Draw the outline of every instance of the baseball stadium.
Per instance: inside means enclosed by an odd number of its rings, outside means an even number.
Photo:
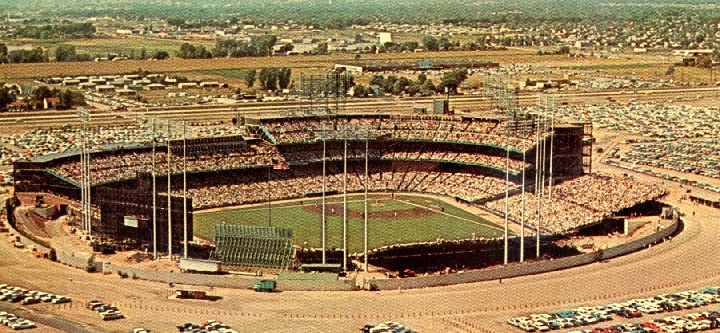
[[[538,116],[482,118],[441,115],[348,114],[294,117],[241,118],[244,135],[174,138],[168,125],[168,137],[159,137],[166,130],[152,122],[141,125],[152,134],[148,143],[131,147],[106,145],[89,150],[89,177],[83,176],[80,153],[57,154],[14,163],[16,192],[46,192],[79,203],[85,195],[81,184],[89,179],[91,214],[82,227],[95,242],[114,248],[152,251],[154,257],[180,255],[187,261],[193,258],[218,262],[227,270],[278,272],[295,270],[305,265],[342,264],[342,271],[363,267],[363,261],[389,276],[480,268],[539,256],[545,259],[576,253],[556,242],[577,235],[621,230],[623,226],[615,214],[657,214],[658,205],[647,204],[664,194],[658,187],[642,184],[629,177],[591,175],[592,125],[552,123]]]

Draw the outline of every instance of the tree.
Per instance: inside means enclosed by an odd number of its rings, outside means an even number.
[[[245,81],[248,87],[252,87],[253,86],[257,76],[257,72],[256,69],[252,68],[254,69],[247,69],[245,72]]]
[[[144,46],[141,50],[140,59],[145,60],[143,59],[147,59],[147,50]]]
[[[427,96],[432,95],[436,89],[435,85],[434,84],[431,79],[426,79],[420,86],[420,95]]]
[[[278,85],[280,89],[287,89],[291,80],[291,69],[289,68],[283,68],[279,70],[278,77]]]
[[[7,55],[8,51],[6,44],[2,43],[0,43],[0,56],[4,56]]]
[[[453,45],[449,40],[447,37],[441,37],[439,41],[438,42],[438,46],[439,50],[450,50],[453,46]]]
[[[0,87],[0,110],[5,110],[8,104],[12,102],[14,98],[13,94],[8,87]]]
[[[188,43],[184,43],[180,46],[180,50],[178,54],[178,57],[185,59],[190,59],[194,58],[195,53],[196,49],[194,46]]]
[[[49,88],[48,86],[38,86],[33,92],[33,100],[35,101],[36,105],[38,105],[42,104],[42,103],[45,98],[52,97],[52,92]]]
[[[427,75],[425,73],[421,73],[419,74],[418,75],[418,84],[422,85],[427,79]]]
[[[362,85],[357,85],[352,89],[354,89],[353,92],[354,97],[367,97],[368,95],[368,93],[366,87]]]
[[[175,17],[171,18],[168,18],[167,21],[168,24],[174,26],[179,27],[185,24],[185,20],[180,18],[176,18]]]
[[[254,55],[259,56],[268,56],[272,55],[273,46],[274,46],[277,40],[277,37],[273,35],[264,35],[252,37],[250,45],[254,50]]]
[[[167,51],[159,50],[161,51],[156,51],[154,55],[153,54],[153,59],[162,60],[167,59],[170,57],[168,52]]]
[[[425,36],[423,39],[423,44],[425,49],[429,51],[438,51],[439,49],[439,43],[437,39],[435,37],[431,36]]]
[[[55,60],[58,62],[67,62],[76,61],[77,54],[74,46],[70,45],[60,45],[55,51]]]
[[[324,43],[324,42],[322,43],[318,43],[318,44],[316,49],[318,54],[327,54],[328,52],[328,43]]]
[[[448,88],[448,90],[454,93],[457,92],[457,88],[467,77],[467,69],[455,69],[449,72],[444,73],[444,74],[439,85],[440,89]]]

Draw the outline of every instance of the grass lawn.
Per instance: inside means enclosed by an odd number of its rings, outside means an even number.
[[[398,195],[394,200],[385,195],[372,195],[369,201],[369,248],[375,248],[384,245],[424,241],[433,241],[440,237],[447,239],[470,238],[474,232],[477,237],[493,237],[500,236],[502,232],[500,227],[452,205],[430,198]],[[273,204],[268,213],[268,206],[264,205],[203,213],[194,213],[194,235],[210,240],[214,239],[214,225],[221,222],[251,225],[267,226],[270,214],[272,217],[272,226],[292,228],[294,233],[294,244],[321,247],[321,199],[304,200],[292,202]],[[350,252],[361,252],[363,248],[363,219],[361,215],[364,209],[362,196],[353,196],[348,199],[348,246]],[[327,200],[328,207],[327,220],[327,248],[342,247],[342,197],[334,197]],[[444,213],[431,211],[427,211],[424,207],[440,211],[444,209]],[[335,214],[329,212],[331,206],[335,209]],[[398,212],[397,217],[391,212]]]

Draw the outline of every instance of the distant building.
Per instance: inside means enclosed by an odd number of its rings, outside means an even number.
[[[683,49],[681,50],[675,50],[674,49],[673,54],[677,56],[686,56],[684,57],[693,56],[697,56],[703,54],[707,55],[711,55],[714,52],[713,49]]]
[[[194,82],[187,82],[183,83],[180,83],[178,84],[178,88],[183,89],[191,88],[195,88],[198,87],[198,84]]]
[[[117,29],[116,32],[116,34],[121,35],[132,35],[133,33],[133,31],[128,29]]]
[[[392,43],[392,34],[388,32],[380,32],[379,34],[378,32],[379,43],[380,45],[384,45],[386,43]]]
[[[43,99],[43,107],[44,109],[48,109],[55,106],[59,103],[60,103],[60,99],[56,97],[48,97]]]

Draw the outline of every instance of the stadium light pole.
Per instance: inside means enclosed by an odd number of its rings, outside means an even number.
[[[508,229],[509,207],[509,156],[510,148],[509,125],[506,121],[506,171],[505,194],[505,205],[504,228],[504,265],[508,265]]]
[[[152,228],[153,232],[152,236],[153,244],[153,259],[157,261],[157,214],[156,199],[157,195],[156,190],[156,131],[155,120],[153,117],[152,122],[152,187],[153,223]]]
[[[524,240],[525,218],[525,173],[526,153],[526,149],[527,148],[523,147],[523,153],[522,176],[521,201],[521,215],[520,244],[520,262],[524,262]]]
[[[366,129],[365,144],[365,172],[364,197],[364,270],[367,274],[368,270],[368,175],[369,153],[369,129],[370,128]]]
[[[322,140],[323,144],[323,164],[322,187],[322,263],[326,265],[326,213],[325,208],[326,210],[326,131],[325,124],[323,124],[323,136]]]
[[[91,210],[90,187],[90,153],[88,133],[90,120],[90,114],[87,109],[80,107],[78,109],[78,115],[82,123],[81,132],[81,181],[81,208],[82,212],[81,214],[83,227],[89,235],[92,235],[91,225],[92,227],[90,208]]]
[[[344,163],[343,172],[343,270],[347,272],[347,124],[345,124],[344,134],[344,152],[343,165]]]
[[[172,260],[172,217],[171,194],[171,123],[168,119],[167,126],[167,165],[167,200],[168,208],[167,206],[168,214],[168,256],[169,260]]]
[[[553,174],[553,153],[554,131],[554,111],[555,110],[551,109],[551,122],[550,145],[550,150],[549,173],[549,182],[548,186],[549,190],[549,201],[551,205],[552,203],[552,196]]]
[[[183,221],[184,247],[183,258],[187,259],[188,250],[188,246],[187,213],[187,181],[186,174],[187,170],[186,159],[186,123],[187,122],[183,121]]]
[[[539,135],[540,127],[540,120],[538,117],[537,121],[536,132],[536,142],[535,142],[536,153],[535,180],[535,194],[537,202],[537,206],[536,237],[536,257],[539,258],[540,256],[540,199],[542,195],[539,193],[540,188],[539,184],[540,178],[540,133]]]

